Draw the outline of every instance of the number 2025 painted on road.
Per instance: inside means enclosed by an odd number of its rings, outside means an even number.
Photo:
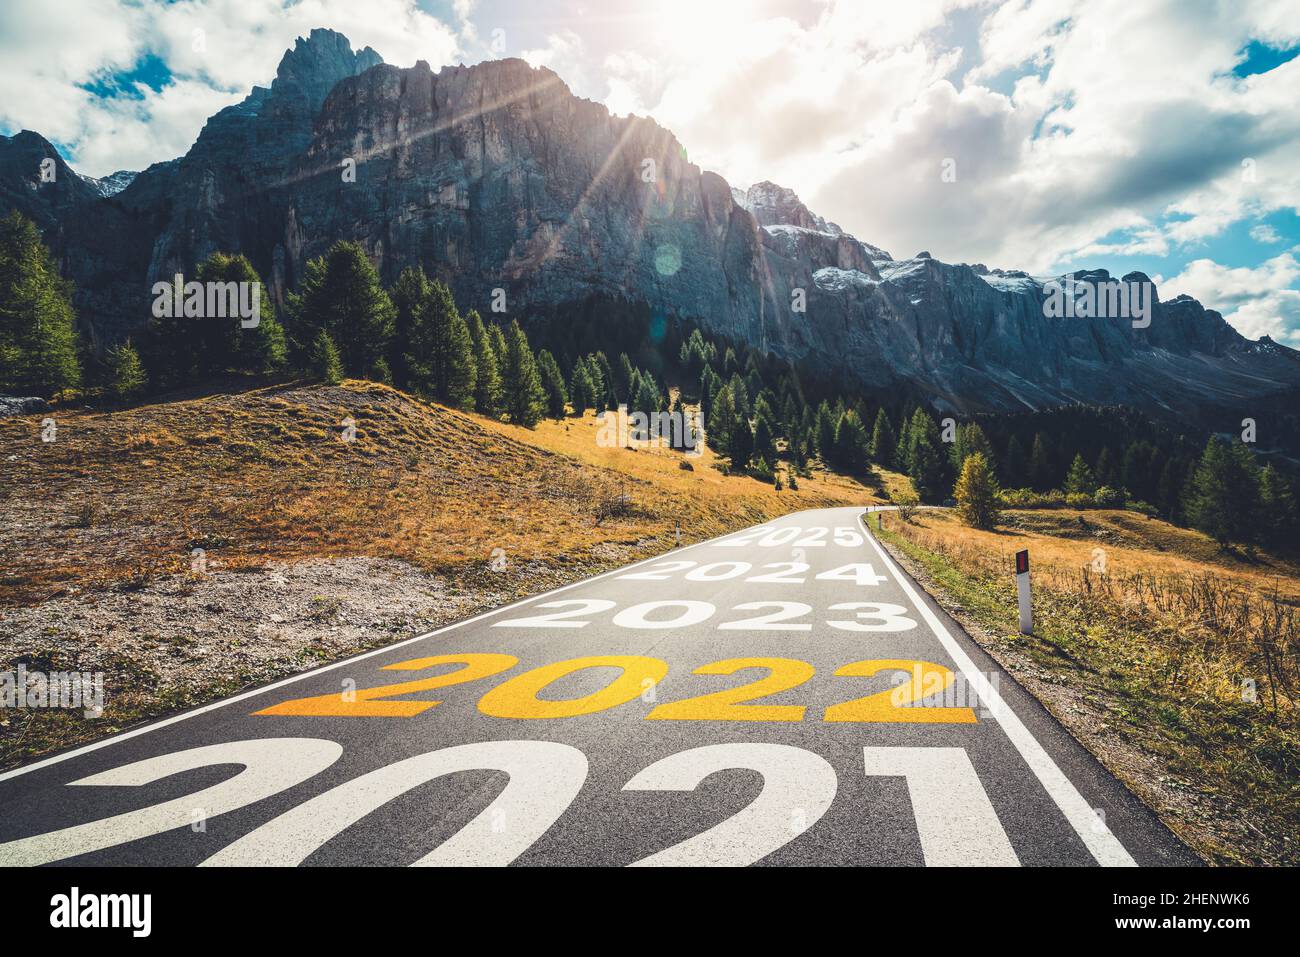
[[[480,713],[504,719],[550,719],[574,717],[610,710],[645,695],[667,676],[669,664],[661,659],[631,655],[608,655],[574,658],[537,667],[509,679],[484,694],[477,704]],[[436,707],[442,702],[425,700],[392,700],[392,696],[444,688],[500,674],[518,664],[518,659],[507,654],[469,653],[418,658],[385,666],[385,670],[416,671],[454,663],[459,669],[428,678],[343,693],[334,693],[285,701],[254,713],[265,716],[321,716],[410,717]],[[805,705],[747,703],[801,686],[815,675],[814,666],[802,660],[771,657],[750,657],[721,660],[694,668],[695,675],[730,675],[748,669],[766,669],[767,675],[744,685],[658,705],[646,713],[645,720],[730,721],[802,721],[807,710]],[[925,698],[946,691],[956,679],[951,669],[933,663],[898,659],[875,659],[844,664],[833,673],[839,677],[867,677],[900,672],[906,676],[901,684],[825,708],[824,722],[915,723],[976,723],[976,715],[970,707],[919,706]],[[617,668],[620,673],[602,688],[576,699],[542,699],[539,693],[559,679],[590,668]]]

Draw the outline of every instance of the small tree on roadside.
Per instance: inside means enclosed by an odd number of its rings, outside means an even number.
[[[995,527],[999,517],[997,500],[998,490],[997,482],[987,459],[982,452],[974,451],[965,456],[954,491],[958,515],[965,524],[975,528],[990,529]]]

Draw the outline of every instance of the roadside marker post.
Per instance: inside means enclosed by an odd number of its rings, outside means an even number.
[[[1020,634],[1031,635],[1033,626],[1029,566],[1029,550],[1022,550],[1015,554],[1018,597]]]

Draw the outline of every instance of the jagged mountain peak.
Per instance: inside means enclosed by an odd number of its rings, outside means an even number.
[[[367,46],[358,51],[353,50],[350,40],[338,31],[322,28],[312,29],[307,38],[297,37],[293,48],[285,51],[281,59],[271,88],[273,92],[279,92],[288,87],[302,92],[307,97],[313,111],[318,111],[328,94],[340,80],[361,73],[385,61],[373,48]]]
[[[944,263],[923,252],[899,262],[809,210],[793,190],[765,180],[740,191],[688,161],[683,144],[651,118],[612,115],[603,105],[576,97],[556,73],[510,57],[471,65],[393,67],[333,30],[314,30],[283,55],[274,83],[210,118],[194,147],[179,160],[150,167],[109,203],[73,173],[66,177],[84,201],[62,202],[49,190],[38,201],[30,182],[37,152],[54,148],[34,133],[0,140],[0,208],[32,209],[76,283],[79,309],[100,343],[122,339],[149,319],[147,292],[158,278],[189,271],[212,251],[244,252],[262,275],[278,305],[297,286],[308,261],[342,238],[365,247],[387,283],[412,264],[449,283],[462,307],[484,310],[496,290],[507,290],[512,314],[531,324],[563,324],[570,315],[602,311],[614,322],[638,309],[697,322],[707,330],[879,390],[910,384],[937,408],[983,409],[1039,408],[1073,402],[1122,403],[1150,409],[1225,407],[1300,384],[1300,364],[1279,346],[1247,344],[1220,316],[1187,296],[1159,303],[1148,329],[1125,322],[1054,317],[1045,312],[1043,282],[1018,270]],[[1075,279],[1107,281],[1107,270],[1078,270]]]

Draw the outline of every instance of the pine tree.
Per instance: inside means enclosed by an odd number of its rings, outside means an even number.
[[[834,464],[835,438],[838,419],[827,402],[823,401],[817,408],[815,423],[815,444],[817,452],[825,465],[830,466]]]
[[[593,407],[596,403],[596,394],[588,366],[585,362],[581,360],[575,363],[569,386],[568,392],[574,415],[580,417],[584,414],[587,408]]]
[[[0,221],[0,393],[47,396],[81,385],[81,370],[71,284],[62,279],[35,225],[15,211]]]
[[[146,374],[138,353],[129,340],[108,349],[108,359],[109,374],[108,391],[113,400],[123,403],[128,402],[137,397],[143,390],[146,384]]]
[[[942,500],[947,487],[945,457],[941,448],[941,437],[937,424],[923,409],[917,408],[909,425],[909,448],[908,452],[909,474],[917,494],[923,502],[937,502]]]
[[[1259,478],[1262,539],[1271,546],[1281,546],[1294,550],[1297,545],[1296,535],[1297,525],[1300,520],[1293,486],[1290,480],[1274,464],[1268,463],[1262,471]]]
[[[537,424],[542,415],[546,396],[535,359],[525,334],[517,320],[512,320],[506,339],[505,360],[502,367],[502,388],[506,413],[510,422],[532,428]]]
[[[394,307],[394,333],[390,358],[390,367],[393,371],[396,383],[402,388],[413,388],[423,385],[428,370],[424,370],[414,375],[407,365],[407,349],[430,295],[430,283],[422,267],[417,265],[405,267],[388,293]]]
[[[896,439],[892,425],[883,407],[877,413],[873,427],[870,445],[870,458],[884,468],[895,468],[895,457]]]
[[[1012,488],[1026,488],[1032,486],[1029,463],[1022,446],[1016,436],[1012,435],[1008,442],[1005,455],[1002,460],[1000,470],[1003,481]]]
[[[500,375],[495,351],[492,346],[489,334],[476,310],[470,310],[465,318],[470,337],[475,368],[474,407],[480,414],[496,418],[500,413],[501,395]]]
[[[298,343],[315,343],[318,330],[326,330],[334,342],[346,374],[363,377],[387,351],[394,332],[395,310],[391,300],[380,284],[378,274],[361,246],[356,242],[340,241],[306,270],[299,293],[291,299],[292,339]]]
[[[866,472],[870,464],[869,453],[869,442],[864,425],[855,410],[850,409],[842,415],[837,426],[835,444],[835,458],[839,467],[848,474],[859,475]]]
[[[1094,475],[1098,487],[1107,487],[1114,488],[1119,484],[1118,477],[1113,455],[1109,447],[1103,447],[1094,466]]]
[[[989,440],[978,423],[968,423],[958,427],[956,440],[953,445],[952,453],[952,464],[955,471],[959,471],[966,457],[976,452],[983,454],[987,464],[991,467],[995,467],[995,460]]]
[[[537,367],[546,397],[545,401],[548,416],[557,419],[563,418],[567,410],[568,396],[562,373],[553,355],[545,348],[537,353]]]
[[[776,451],[773,431],[768,414],[760,414],[756,419],[753,433],[754,437],[754,455],[770,463],[776,461]]]
[[[593,356],[600,373],[601,385],[604,391],[603,405],[599,407],[608,410],[618,409],[618,401],[614,370],[606,354],[602,351],[597,351]]]
[[[998,518],[998,487],[989,464],[982,452],[974,451],[965,457],[954,491],[958,515],[965,524],[979,529],[990,529],[996,526]]]
[[[738,421],[735,406],[729,389],[724,386],[714,399],[706,427],[707,440],[710,447],[719,455],[729,455],[731,435]]]
[[[1029,468],[1030,486],[1040,492],[1049,490],[1054,484],[1055,471],[1051,454],[1048,448],[1046,437],[1041,431],[1035,434],[1031,450]]]
[[[750,424],[746,417],[738,415],[730,431],[728,447],[728,454],[731,467],[737,471],[742,470],[748,466],[753,455],[754,449],[754,433]]]
[[[316,378],[329,385],[337,385],[342,381],[343,371],[340,357],[331,337],[326,330],[320,329],[317,333],[310,351],[310,371]]]
[[[1076,454],[1072,462],[1064,483],[1064,490],[1067,495],[1091,495],[1096,491],[1097,485],[1093,472],[1086,463],[1081,454]]]
[[[1261,515],[1260,491],[1261,481],[1250,450],[1244,443],[1228,443],[1212,435],[1189,481],[1184,508],[1188,518],[1194,527],[1213,538],[1223,547],[1235,543],[1250,545],[1257,541]]]

